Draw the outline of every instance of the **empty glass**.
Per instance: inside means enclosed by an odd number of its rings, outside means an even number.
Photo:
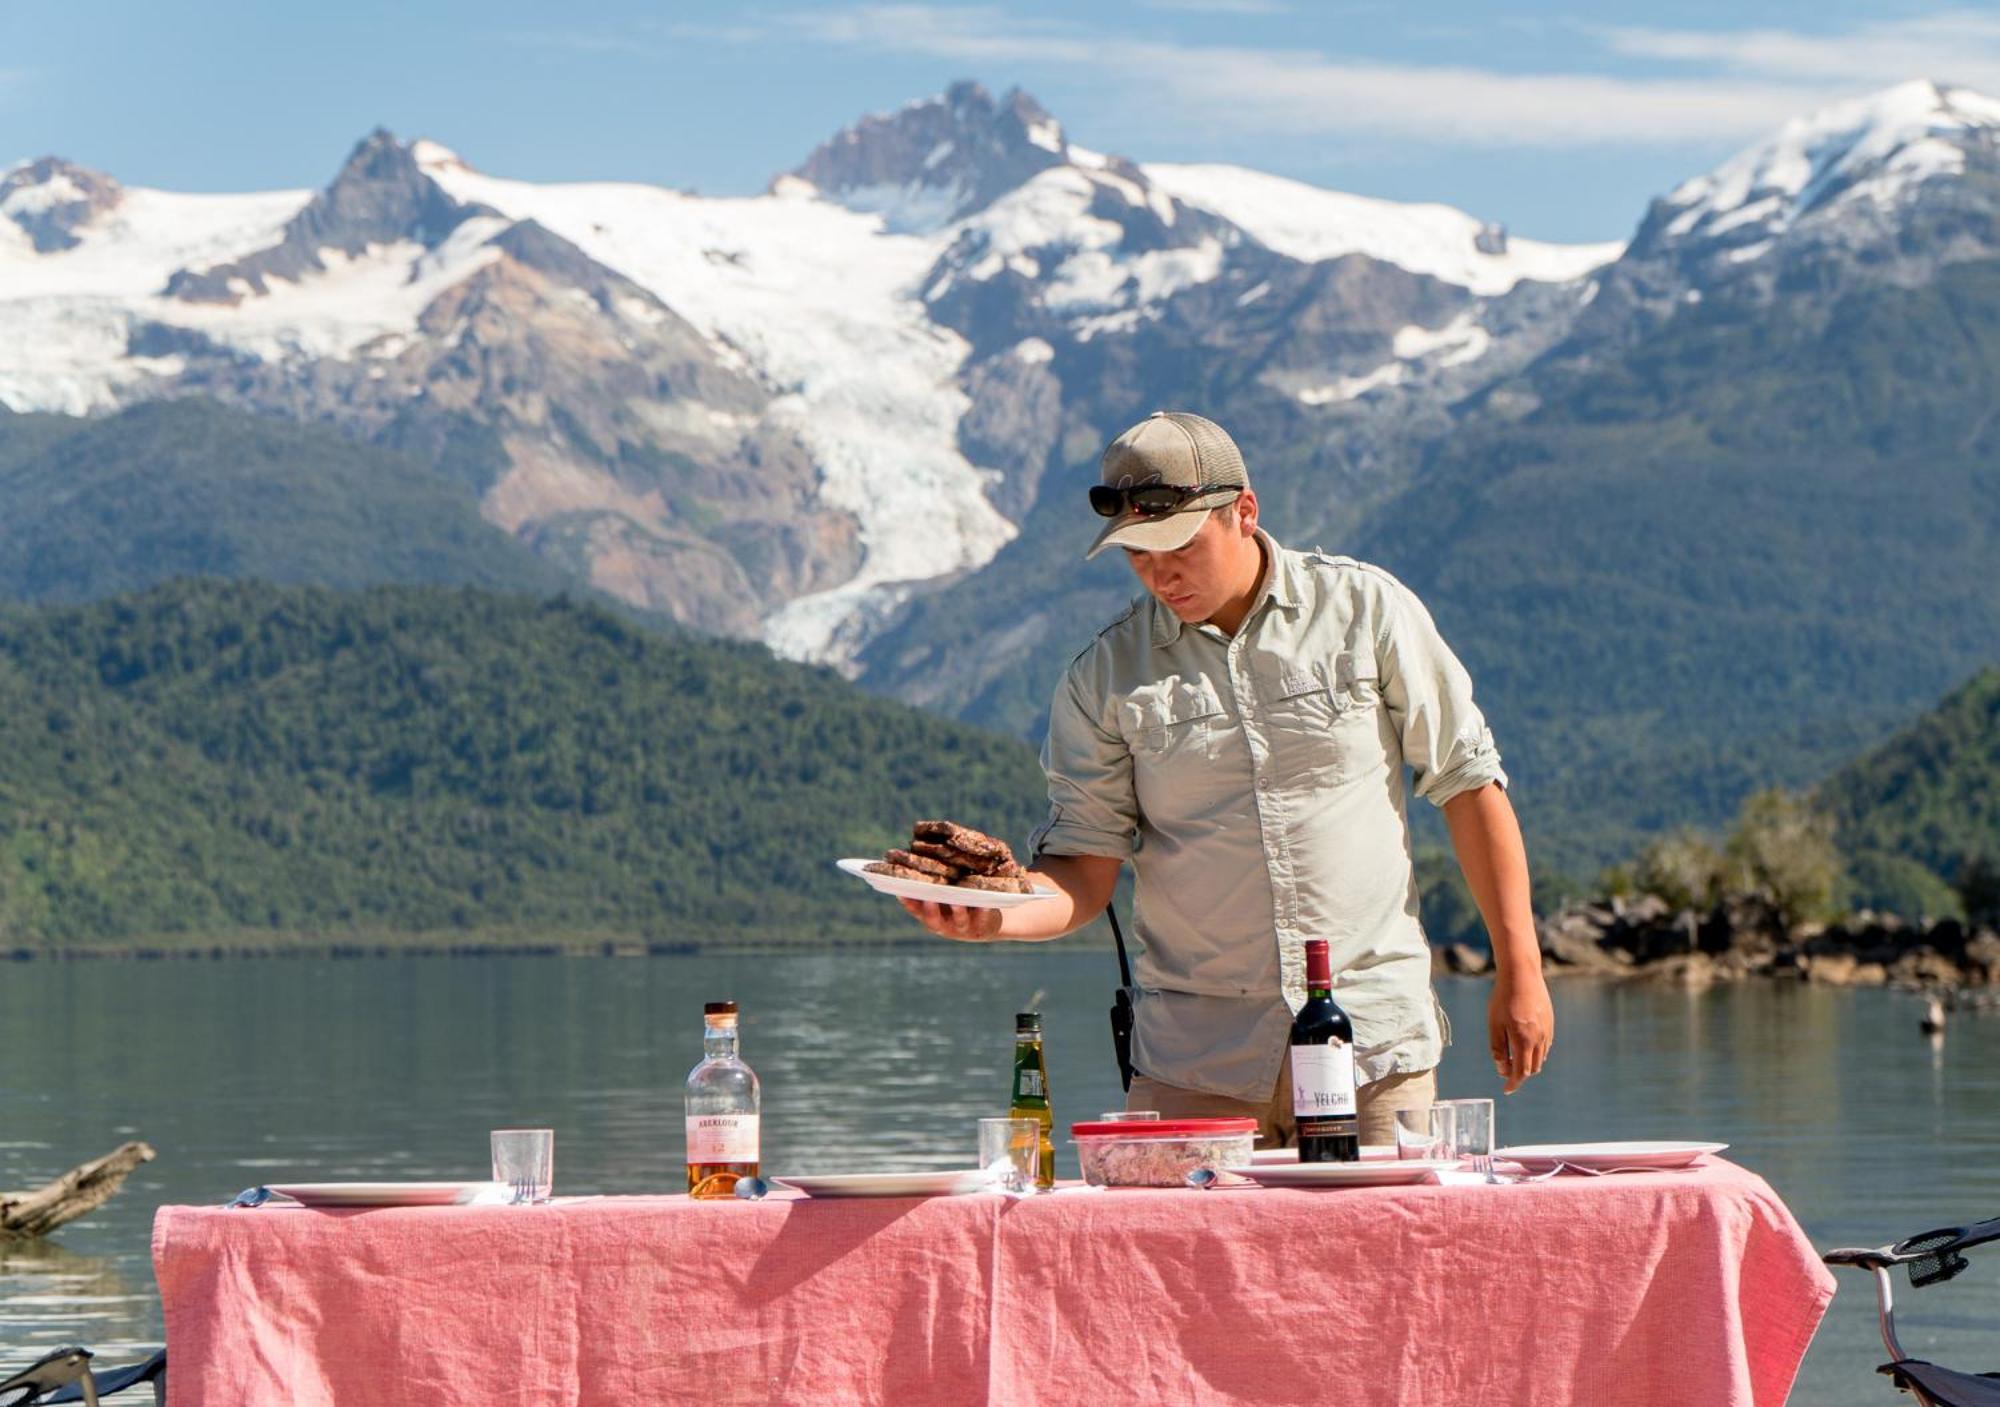
[[[1448,1106],[1453,1110],[1452,1156],[1469,1163],[1471,1170],[1493,1179],[1492,1154],[1494,1146],[1494,1102],[1490,1097],[1439,1101],[1439,1105]]]
[[[1033,1194],[1039,1163],[1041,1126],[1037,1118],[989,1117],[978,1120],[979,1165],[997,1189],[1016,1196]]]
[[[553,1171],[553,1130],[546,1128],[495,1129],[491,1134],[492,1181],[509,1185],[514,1205],[546,1203],[552,1195]]]
[[[1455,1109],[1450,1105],[1433,1104],[1395,1111],[1395,1134],[1397,1157],[1403,1160],[1448,1160],[1455,1157]]]

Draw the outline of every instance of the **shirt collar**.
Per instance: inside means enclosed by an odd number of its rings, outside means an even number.
[[[1299,563],[1262,529],[1258,528],[1255,535],[1265,551],[1265,572],[1259,584],[1257,596],[1245,618],[1245,627],[1265,604],[1290,609],[1298,608],[1302,598],[1298,574],[1301,569]],[[1179,639],[1184,623],[1171,610],[1149,595],[1152,612],[1152,642],[1157,647],[1168,647]]]

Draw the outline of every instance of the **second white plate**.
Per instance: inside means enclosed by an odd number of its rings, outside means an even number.
[[[1496,1149],[1493,1156],[1519,1163],[1531,1172],[1545,1170],[1559,1164],[1596,1170],[1616,1168],[1683,1169],[1702,1157],[1727,1150],[1727,1143],[1668,1141],[1628,1141],[1567,1144],[1522,1145]]]
[[[1268,1187],[1358,1187],[1400,1185],[1424,1181],[1431,1173],[1457,1167],[1457,1162],[1449,1160],[1367,1160],[1347,1163],[1258,1164],[1230,1170]]]
[[[289,1197],[309,1207],[401,1207],[455,1205],[466,1203],[498,1185],[488,1181],[428,1181],[424,1182],[345,1182],[289,1184],[267,1183],[270,1191]]]
[[[946,1171],[773,1176],[770,1181],[795,1189],[811,1197],[915,1197],[959,1195],[983,1190],[990,1184],[987,1174],[975,1169]]]
[[[1298,1163],[1298,1150],[1294,1147],[1253,1150],[1252,1161],[1254,1165],[1294,1164]],[[1361,1158],[1366,1161],[1394,1160],[1396,1156],[1395,1145],[1364,1145],[1360,1149]]]

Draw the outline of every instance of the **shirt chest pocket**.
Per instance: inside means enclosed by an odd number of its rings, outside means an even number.
[[[1310,666],[1287,665],[1269,685],[1272,749],[1280,772],[1311,784],[1337,784],[1382,768],[1389,759],[1377,669],[1372,655],[1345,653]]]
[[[1238,720],[1233,711],[1207,683],[1176,683],[1129,697],[1120,712],[1133,757],[1135,780],[1141,806],[1150,812],[1177,811],[1186,805],[1205,806],[1207,798],[1223,784],[1227,755],[1236,742]]]

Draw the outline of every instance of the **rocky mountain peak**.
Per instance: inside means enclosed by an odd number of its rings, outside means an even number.
[[[1781,235],[1814,216],[1857,201],[1885,207],[1909,199],[1934,180],[1967,175],[1980,156],[1990,165],[2000,128],[2000,101],[1919,79],[1788,122],[1774,137],[1741,152],[1710,173],[1687,181],[1656,205],[1650,220],[1656,239],[1721,243],[1734,250]]]
[[[412,242],[426,249],[437,248],[465,219],[497,212],[452,198],[420,165],[418,144],[403,144],[389,131],[378,128],[358,143],[330,184],[322,190],[287,224],[277,245],[224,265],[177,271],[168,282],[167,295],[196,302],[236,302],[248,292],[263,295],[271,277],[294,281],[325,268],[324,255],[328,250],[355,257],[373,246]]]
[[[2000,256],[2000,99],[1919,79],[1788,122],[1777,133],[1653,202],[1624,257],[1602,274],[1599,293],[1577,326],[1583,341],[1629,341],[1686,305],[1709,299],[1760,302],[1782,293],[1825,297],[1864,281],[1917,287],[1948,264]]]
[[[49,254],[72,248],[81,241],[75,232],[119,202],[123,188],[107,175],[51,155],[15,166],[0,177],[0,213],[27,233],[38,253]]]
[[[1067,162],[1070,152],[1061,125],[1034,98],[1016,88],[997,100],[977,82],[962,81],[952,84],[942,95],[908,105],[895,113],[866,116],[818,148],[792,174],[851,208],[885,214],[892,229],[934,229],[982,208],[1040,172]]]

